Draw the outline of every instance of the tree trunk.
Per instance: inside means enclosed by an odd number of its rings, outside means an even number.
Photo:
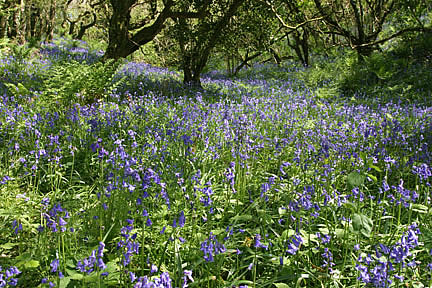
[[[303,53],[303,65],[306,67],[308,67],[310,63],[309,60],[309,36],[308,31],[304,30],[303,35],[301,41],[301,45]]]
[[[0,38],[2,38],[6,36],[7,24],[7,16],[5,15],[1,16],[0,17]]]
[[[124,58],[136,51],[143,45],[153,40],[159,33],[163,29],[165,21],[172,15],[171,8],[174,4],[174,1],[165,1],[165,6],[153,24],[149,26],[142,28],[132,36],[129,32],[130,22],[130,9],[137,0],[125,0],[123,1],[111,0],[113,11],[110,21],[109,30],[109,43],[103,59],[115,59]]]
[[[40,11],[35,4],[32,4],[30,8],[30,23],[29,21],[30,27],[30,36],[36,38],[37,34],[36,28],[38,17],[38,16],[40,13]]]
[[[109,27],[109,41],[107,49],[105,53],[105,58],[110,59],[117,59],[128,56],[129,54],[126,48],[130,41],[129,35],[130,13],[130,7],[137,1],[131,0],[119,1],[115,1],[111,0],[112,10],[113,8],[113,13],[110,20]]]
[[[12,14],[9,17],[9,21],[7,36],[11,39],[15,39],[17,35],[17,31],[18,27],[17,22],[18,14],[18,10],[17,12],[15,8],[13,12],[12,10]]]
[[[56,0],[51,0],[50,3],[49,13],[48,13],[46,21],[46,39],[47,41],[51,41],[53,39],[54,35],[55,18],[56,10]]]
[[[25,4],[24,0],[20,0],[19,4],[19,8],[17,20],[16,24],[18,28],[17,30],[17,34],[18,42],[21,44],[25,43],[26,39],[26,29],[27,29],[26,25],[26,21]]]
[[[186,39],[180,36],[180,46],[183,56],[184,79],[183,80],[184,84],[196,87],[201,87],[200,76],[207,63],[209,57],[212,50],[218,42],[223,33],[223,29],[228,25],[230,20],[236,12],[239,7],[243,4],[245,0],[234,0],[227,11],[215,24],[212,29],[205,32],[208,35],[203,35],[202,43],[194,43],[193,47],[190,50],[186,49]],[[179,22],[180,25],[185,25],[184,22]]]
[[[207,60],[197,55],[186,55],[188,56],[184,56],[183,63],[183,69],[184,75],[183,82],[185,85],[197,88],[202,88],[200,77],[203,69]]]

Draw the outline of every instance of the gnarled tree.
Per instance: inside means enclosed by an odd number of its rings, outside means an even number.
[[[139,49],[143,45],[153,40],[161,31],[164,27],[167,20],[174,17],[179,18],[199,18],[204,16],[211,1],[204,1],[199,10],[190,12],[178,10],[176,6],[177,1],[169,0],[163,1],[162,8],[159,1],[153,0],[142,2],[138,0],[110,0],[112,11],[109,24],[109,40],[104,59],[117,59],[126,57]],[[132,23],[132,13],[136,13],[141,18]],[[134,8],[138,8],[138,12],[133,12]]]
[[[64,22],[67,22],[69,25],[68,33],[72,38],[81,40],[85,34],[87,30],[96,25],[97,21],[97,7],[103,4],[103,1],[97,1],[99,2],[82,0],[78,1],[74,0],[68,0],[65,5],[62,12],[63,14]]]
[[[210,54],[213,49],[219,42],[224,35],[224,30],[230,23],[231,18],[235,15],[238,9],[246,0],[228,0],[226,1],[213,1],[210,11],[204,18],[197,20],[188,20],[184,18],[179,18],[175,19],[174,36],[177,39],[182,59],[181,67],[182,67],[184,74],[183,82],[188,85],[199,87],[201,86],[200,76],[208,61]],[[200,1],[185,1],[183,4],[185,8],[200,5]]]
[[[346,40],[346,44],[356,51],[360,59],[371,54],[378,44],[383,43],[391,39],[399,36],[407,32],[422,31],[426,29],[422,23],[412,26],[399,29],[386,37],[380,38],[380,34],[391,15],[393,15],[400,9],[404,7],[401,3],[406,1],[388,0],[313,0],[316,7],[320,13],[326,25],[326,29],[321,32],[328,34],[340,35]],[[422,5],[422,0],[408,0],[412,6]],[[405,8],[410,7],[407,4]]]

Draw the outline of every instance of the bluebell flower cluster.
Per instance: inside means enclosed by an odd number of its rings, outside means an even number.
[[[150,278],[146,276],[139,277],[139,278],[135,280],[131,282],[136,284],[132,287],[137,288],[173,288],[172,281],[169,274],[170,273],[164,272],[158,277],[154,278]]]
[[[366,255],[360,254],[357,260],[356,268],[360,275],[359,275],[358,280],[376,287],[390,287],[394,280],[403,281],[403,276],[396,273],[401,270],[400,269],[413,268],[417,266],[417,264],[413,258],[413,251],[419,246],[418,239],[420,232],[416,223],[409,226],[408,231],[404,232],[400,240],[392,246],[387,246],[381,243],[376,246],[374,255],[368,254]]]
[[[122,239],[117,243],[117,249],[118,249],[122,252],[123,258],[122,263],[123,267],[125,267],[129,265],[132,259],[131,258],[134,254],[137,255],[139,254],[140,244],[137,240],[137,233],[133,233],[131,236],[131,233],[133,229],[133,219],[127,219],[128,225],[122,227],[121,232],[120,230]]]
[[[106,265],[103,260],[104,249],[105,245],[103,242],[99,242],[99,245],[97,250],[92,250],[91,254],[89,257],[82,260],[78,261],[77,266],[76,266],[79,271],[85,273],[90,274],[98,268],[98,271],[102,271],[106,269]],[[101,273],[105,273],[107,272],[103,272]]]
[[[214,256],[222,253],[226,252],[226,250],[225,246],[216,239],[216,235],[214,235],[211,231],[209,237],[209,238],[202,242],[200,250],[204,253],[204,259],[208,262],[214,262]]]
[[[18,284],[18,279],[15,277],[22,273],[14,266],[11,266],[7,268],[6,269],[1,266],[0,267],[0,287],[15,286],[19,285]]]
[[[14,232],[15,236],[16,235],[20,232],[18,231],[22,231],[23,227],[22,229],[22,224],[20,223],[15,219],[12,224],[12,228]]]
[[[284,267],[284,257],[300,254],[304,227],[323,227],[333,220],[328,211],[335,212],[334,227],[338,232],[350,220],[338,214],[354,204],[361,211],[371,210],[369,215],[383,214],[381,226],[374,224],[379,244],[359,255],[356,268],[348,267],[349,273],[358,272],[359,278],[366,286],[386,287],[405,280],[409,269],[432,264],[417,256],[419,227],[411,226],[396,243],[389,244],[379,238],[392,232],[388,220],[395,216],[392,207],[399,206],[402,226],[408,220],[404,215],[414,204],[430,205],[432,113],[432,108],[394,103],[378,104],[374,107],[348,101],[335,103],[316,98],[314,93],[293,80],[277,78],[294,67],[280,67],[280,71],[265,65],[257,67],[255,71],[243,71],[243,78],[234,79],[210,73],[203,77],[203,83],[208,89],[197,92],[176,84],[177,72],[140,63],[130,62],[120,68],[113,81],[119,84],[107,101],[86,105],[75,104],[62,111],[34,105],[23,105],[10,90],[0,91],[0,154],[11,160],[0,165],[10,165],[8,175],[0,178],[0,188],[33,178],[42,195],[53,189],[46,171],[56,170],[70,181],[60,181],[58,189],[68,191],[70,182],[85,185],[102,184],[94,191],[88,191],[89,199],[96,199],[99,205],[89,205],[74,218],[55,200],[43,199],[40,207],[43,225],[37,229],[51,231],[40,238],[61,237],[76,222],[85,223],[95,215],[111,242],[102,243],[85,258],[78,261],[76,269],[87,275],[105,269],[103,245],[117,245],[122,275],[128,275],[136,287],[169,287],[173,284],[166,272],[156,277],[158,267],[151,265],[150,275],[138,277],[129,270],[138,271],[140,264],[132,260],[149,245],[169,255],[178,238],[182,243],[179,253],[189,253],[187,258],[201,257],[190,252],[200,248],[208,265],[228,249],[234,253],[225,255],[241,261],[246,276],[251,274],[246,269],[273,273],[274,266],[265,267],[251,260],[249,253],[273,253],[280,257],[280,266]],[[41,53],[44,58],[42,66],[61,59],[92,63],[101,55],[88,49],[85,43],[76,42],[76,48],[60,39],[54,45],[43,43]],[[314,252],[322,268],[331,272],[338,260],[330,234],[316,234],[320,245]],[[5,68],[0,78],[15,83],[24,77],[30,76],[37,67],[30,68],[15,77],[7,69],[15,59],[1,59],[0,67]],[[364,184],[345,189],[346,176],[353,172],[365,177]],[[193,281],[192,271],[187,270],[174,281],[186,287]],[[193,228],[206,235],[211,231],[218,231],[219,239],[212,233],[201,243],[196,242]],[[57,256],[50,264],[51,271],[61,276],[60,265],[65,261]],[[247,238],[247,248],[241,251],[237,245],[241,240],[234,230],[252,236]],[[21,237],[21,217],[6,228]],[[112,219],[126,222],[125,227],[110,230]],[[295,230],[297,234],[278,242],[281,232]],[[220,214],[234,210],[247,213],[230,218]],[[160,268],[171,265],[171,257],[165,257]],[[202,277],[204,268],[193,271],[195,278]],[[54,240],[47,247],[59,251]],[[362,247],[358,244],[353,253],[362,253]],[[41,92],[29,90],[37,100]],[[259,224],[264,231],[250,228]],[[412,213],[410,217],[421,217],[420,213]],[[272,226],[275,213],[279,221]],[[87,235],[79,235],[78,239],[86,239]]]
[[[304,242],[299,234],[295,234],[297,235],[292,236],[288,242],[288,249],[285,251],[288,253],[292,255],[293,255],[297,254],[298,250],[299,250],[301,245]]]
[[[63,208],[62,208],[60,203],[56,203],[48,212],[49,213],[43,213],[43,215],[46,221],[46,226],[53,232],[66,232],[67,228],[67,219],[70,218],[69,212]],[[43,231],[43,227],[39,227],[39,231]]]
[[[69,61],[73,60],[82,63],[92,64],[99,60],[103,56],[104,52],[102,51],[94,51],[90,49],[85,41],[79,40],[70,40],[63,38],[59,38],[54,40],[54,42],[47,42],[41,43],[40,53],[45,56],[52,60],[56,60]]]

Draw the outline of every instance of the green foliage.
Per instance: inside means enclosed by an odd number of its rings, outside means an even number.
[[[44,96],[49,101],[54,102],[59,101],[68,105],[77,102],[81,104],[87,104],[95,102],[104,98],[121,82],[114,83],[115,73],[123,61],[116,61],[110,60],[106,62],[97,62],[89,65],[80,63],[75,61],[67,62],[61,62],[50,69],[44,82]]]
[[[347,68],[348,73],[344,73],[338,84],[342,93],[348,96],[359,92],[367,94],[371,91],[379,92],[385,100],[397,95],[404,101],[410,102],[415,101],[425,102],[430,101],[428,92],[431,88],[432,70],[431,71],[432,64],[431,60],[432,54],[430,48],[432,44],[432,33],[421,33],[396,42],[395,45],[390,47],[384,51],[375,52],[368,57],[364,57],[364,62],[359,62],[354,59],[350,62]]]

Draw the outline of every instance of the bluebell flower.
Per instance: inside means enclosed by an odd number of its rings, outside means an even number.
[[[180,227],[184,227],[185,223],[185,218],[184,211],[181,211],[180,214],[179,221],[178,219],[178,224]]]
[[[19,224],[17,220],[14,220],[12,224],[12,229],[14,230],[14,234],[17,235],[19,231],[22,231],[23,227],[22,229],[22,225],[20,222]]]
[[[4,274],[3,271],[3,269],[0,265],[0,287],[6,287],[7,285],[12,286],[17,286],[18,282],[18,278],[14,278],[20,274],[21,274],[21,270],[20,272],[17,267],[13,266],[11,266],[4,270]]]
[[[263,248],[267,250],[268,249],[268,245],[264,245],[261,241],[261,236],[260,234],[256,234],[254,238],[254,247],[257,248]]]
[[[184,288],[188,287],[188,282],[191,281],[189,282],[194,282],[194,280],[192,276],[192,271],[190,270],[184,270],[183,273],[184,274],[182,284],[182,288]]]
[[[225,252],[226,250],[225,246],[219,242],[218,241],[215,235],[211,232],[209,238],[202,242],[200,250],[204,252],[204,259],[208,262],[213,262],[214,260],[214,255],[217,255]]]
[[[293,235],[295,236],[291,237],[291,241],[289,241],[287,252],[292,255],[295,255],[299,249],[303,241],[300,235]]]
[[[254,265],[254,264],[252,261],[248,266],[247,270],[248,268],[248,270],[252,270],[252,269]]]
[[[99,268],[99,271],[104,271],[102,270],[106,269],[106,265],[103,260],[103,252],[105,245],[103,242],[99,242],[99,244],[97,250],[92,250],[91,254],[89,257],[82,260],[78,261],[76,268],[81,272],[89,274],[94,271],[96,266]]]
[[[59,265],[59,259],[55,259],[51,262],[50,267],[51,265],[51,272],[54,273],[58,271]]]
[[[158,271],[158,267],[154,264],[151,265],[150,273],[152,274],[157,272]]]

